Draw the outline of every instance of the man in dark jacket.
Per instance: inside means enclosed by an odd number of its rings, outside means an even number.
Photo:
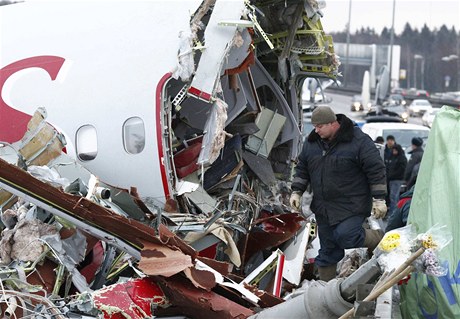
[[[394,212],[399,199],[400,190],[403,183],[405,171],[407,163],[407,159],[404,152],[402,148],[399,144],[395,143],[391,149],[391,155],[385,159],[386,170],[387,176],[387,183],[389,194],[389,216],[391,216]]]
[[[385,162],[392,154],[392,149],[395,144],[396,144],[395,137],[392,135],[388,135],[386,138],[386,142],[384,152],[384,156]]]
[[[412,150],[408,153],[412,155],[411,156],[407,164],[404,176],[404,181],[409,181],[415,165],[419,164],[421,162],[423,155],[424,151],[422,147],[423,143],[423,139],[419,137],[414,137],[411,142],[412,144]]]
[[[360,247],[367,247],[372,251],[376,246],[384,234],[379,230],[363,229],[363,221],[373,212],[376,218],[384,217],[387,209],[384,200],[387,190],[384,163],[371,138],[357,127],[353,123],[349,118],[342,114],[335,115],[330,107],[318,107],[313,111],[311,121],[315,128],[309,135],[304,143],[291,187],[293,191],[290,200],[291,206],[295,209],[300,209],[301,197],[307,186],[311,186],[313,197],[310,208],[315,214],[318,226],[320,243],[321,248],[315,260],[321,280],[327,281],[335,277],[337,264],[344,256],[344,249]]]

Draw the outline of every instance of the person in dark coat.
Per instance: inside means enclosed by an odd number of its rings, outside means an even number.
[[[375,140],[374,139],[374,143],[375,143],[379,144],[384,145],[384,138],[381,136],[377,136]]]
[[[386,142],[384,152],[384,161],[386,162],[392,155],[392,149],[395,144],[396,144],[395,137],[392,135],[388,135],[386,138]]]
[[[421,162],[423,155],[424,151],[422,146],[423,144],[423,139],[419,137],[414,137],[411,142],[412,144],[412,150],[408,153],[412,155],[411,156],[407,164],[404,176],[404,181],[409,181],[415,165],[419,164]]]
[[[397,204],[397,207],[395,211],[388,219],[388,223],[385,232],[387,232],[400,227],[406,226],[409,213],[414,190],[414,185],[409,190],[402,194],[401,193],[400,199]]]
[[[391,149],[391,156],[385,159],[386,170],[387,176],[387,182],[389,197],[389,212],[388,216],[391,216],[394,212],[398,203],[401,186],[403,184],[405,171],[407,164],[407,159],[404,152],[402,148],[399,144],[395,143]]]
[[[417,163],[413,168],[409,180],[408,180],[406,185],[407,189],[409,189],[413,186],[415,185],[418,174],[419,169],[420,167],[420,163]]]
[[[302,194],[310,184],[313,196],[310,208],[315,215],[318,227],[320,243],[320,250],[315,260],[321,280],[327,281],[335,277],[337,264],[344,256],[344,249],[360,247],[367,247],[372,251],[376,246],[384,234],[380,230],[363,229],[363,223],[372,212],[377,219],[385,216],[387,208],[384,199],[387,192],[385,170],[385,165],[372,139],[355,126],[349,118],[342,114],[335,114],[329,106],[316,107],[312,114],[311,121],[315,128],[309,135],[304,143],[295,172],[291,187],[293,191],[290,198],[290,204],[296,211],[300,209]]]

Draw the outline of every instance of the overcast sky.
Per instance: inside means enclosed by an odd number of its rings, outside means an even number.
[[[460,0],[396,0],[395,13],[395,30],[396,34],[400,34],[408,21],[413,28],[420,30],[425,23],[431,30],[438,29],[444,24],[450,29],[454,26],[457,32],[460,31]],[[385,26],[390,29],[392,21],[393,0],[351,0],[351,18],[350,31],[353,33],[362,27],[371,27],[379,34]],[[324,16],[321,20],[325,32],[341,31],[346,30],[346,26],[348,22],[350,0],[326,0],[326,7],[322,11]]]

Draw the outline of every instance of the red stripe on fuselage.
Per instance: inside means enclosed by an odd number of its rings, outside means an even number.
[[[166,201],[170,198],[169,185],[166,172],[166,167],[164,161],[169,159],[164,159],[163,136],[163,129],[161,116],[162,112],[161,111],[163,106],[162,99],[162,94],[163,88],[168,79],[171,77],[171,73],[167,73],[162,77],[158,83],[156,90],[156,120],[157,138],[158,154],[159,164],[161,176],[165,197]]]
[[[4,100],[2,95],[4,86],[7,80],[14,74],[22,70],[30,68],[40,68],[46,71],[50,75],[51,80],[55,80],[65,60],[64,58],[56,56],[35,56],[14,62],[4,67],[0,71],[0,141],[4,141],[11,143],[18,141],[23,137],[27,129],[27,125],[31,117],[31,115],[25,113],[17,110],[7,104]]]

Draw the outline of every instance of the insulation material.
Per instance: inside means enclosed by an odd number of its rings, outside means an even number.
[[[18,221],[18,214],[15,210],[11,209],[8,209],[1,213],[1,221],[5,227],[9,229],[13,229],[17,223]]]
[[[12,242],[14,234],[14,232],[15,231],[6,229],[7,230],[3,230],[2,235],[2,237],[0,241],[0,264],[5,265],[10,263],[11,262],[11,258]]]
[[[189,80],[194,71],[194,60],[192,47],[193,39],[193,34],[185,31],[181,31],[179,35],[180,41],[180,45],[179,49],[177,65],[175,69],[172,74],[172,77],[176,79],[181,78],[181,80],[185,82]]]
[[[65,145],[65,139],[55,131],[53,127],[45,121],[47,114],[45,108],[38,108],[28,123],[26,132],[22,139],[18,143],[19,150],[18,154],[23,157],[24,161],[29,165],[46,165],[52,160],[60,155]],[[12,199],[12,195],[2,189],[0,189],[0,206]],[[7,207],[11,206],[10,202]]]
[[[44,165],[60,155],[65,145],[65,139],[55,131],[53,127],[45,121],[47,115],[45,108],[38,108],[31,119],[28,124],[26,133],[19,143],[21,145],[19,151],[28,164],[39,165]]]
[[[35,261],[40,256],[44,249],[44,244],[39,239],[45,235],[49,235],[56,234],[57,232],[56,228],[52,225],[45,224],[38,220],[20,220],[15,228],[15,233],[13,237],[13,241],[11,255],[13,259],[24,261]]]
[[[225,145],[225,140],[226,132],[224,131],[225,125],[227,118],[227,104],[223,101],[221,99],[217,99],[213,105],[213,106],[207,120],[204,131],[206,132],[203,139],[202,149],[198,159],[198,163],[202,165],[205,164],[212,164],[216,160],[219,155],[220,151]]]
[[[46,166],[38,166],[32,165],[27,168],[27,170],[30,174],[38,179],[51,185],[55,187],[59,187],[66,188],[70,183],[68,179],[66,178],[61,178],[57,172],[53,170]]]

